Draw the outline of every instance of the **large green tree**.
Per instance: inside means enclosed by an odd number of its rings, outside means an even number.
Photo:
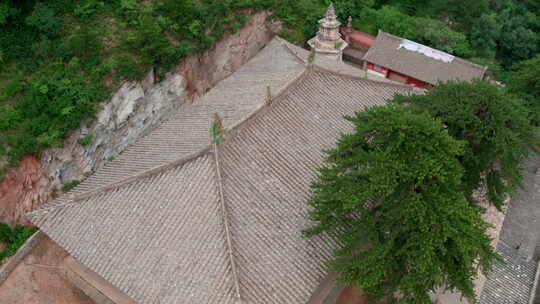
[[[522,97],[529,109],[531,118],[535,124],[540,123],[540,53],[535,58],[518,63],[515,67],[515,70],[512,72],[509,84],[509,89],[514,93]]]
[[[475,49],[477,55],[484,58],[494,58],[496,54],[497,42],[500,36],[501,27],[499,23],[497,22],[495,14],[485,14],[480,17],[473,25],[470,36],[471,42]]]
[[[527,110],[519,99],[508,93],[505,89],[493,84],[483,81],[472,82],[450,82],[441,84],[423,95],[401,96],[394,99],[397,102],[410,104],[412,109],[418,112],[428,112],[434,117],[441,120],[447,127],[450,135],[457,139],[466,141],[465,152],[460,158],[465,170],[462,180],[469,200],[473,201],[472,192],[483,184],[487,185],[490,200],[495,206],[500,207],[506,195],[511,193],[520,186],[522,181],[521,168],[521,163],[528,155],[528,150],[533,144],[535,140],[535,135],[527,118]]]
[[[14,15],[18,12],[17,11],[8,0],[0,0],[0,26],[4,25],[9,17]]]
[[[435,48],[458,56],[467,58],[472,56],[472,50],[465,34],[452,30],[447,26],[435,20],[428,18],[416,18],[417,41]]]
[[[381,30],[409,39],[415,40],[417,36],[416,19],[403,13],[396,8],[392,6],[384,6],[378,10],[372,10],[373,17],[373,21],[375,26],[375,30],[381,29]]]
[[[457,28],[463,29],[465,31],[469,31],[474,22],[482,15],[488,12],[490,0],[479,0],[475,1],[465,0],[432,0],[430,4],[435,14],[444,18],[449,18],[452,23],[457,23]]]
[[[508,69],[513,63],[532,58],[537,52],[539,48],[538,44],[539,40],[538,33],[534,33],[534,24],[536,20],[530,18],[530,14],[526,14],[521,6],[514,5],[505,8],[497,14],[497,21],[501,26],[501,30],[498,43],[498,56]]]
[[[310,215],[317,225],[305,231],[307,237],[326,232],[340,243],[330,267],[339,274],[339,279],[353,286],[362,288],[375,303],[385,303],[398,294],[397,303],[431,303],[429,292],[443,286],[459,291],[466,296],[474,297],[473,280],[477,274],[477,265],[483,272],[488,272],[497,256],[490,245],[490,238],[485,234],[488,224],[484,222],[477,208],[467,202],[462,191],[461,178],[463,169],[457,158],[463,154],[464,141],[454,140],[443,127],[442,122],[434,119],[425,113],[416,113],[404,107],[393,104],[388,106],[372,108],[348,118],[356,127],[353,133],[342,136],[334,149],[327,151],[326,166],[320,169],[320,179],[312,185],[314,191],[309,203],[312,208]]]

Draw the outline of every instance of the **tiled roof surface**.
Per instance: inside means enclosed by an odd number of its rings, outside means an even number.
[[[215,172],[212,155],[203,155],[186,164],[138,181],[112,191],[108,191],[79,202],[64,205],[60,208],[54,208],[40,228],[79,261],[139,303],[234,303],[234,297],[230,291],[233,285],[228,262],[215,182]]]
[[[196,103],[183,105],[178,113],[147,136],[141,139],[112,161],[96,172],[66,195],[46,205],[42,209],[69,201],[72,197],[101,190],[102,187],[115,183],[157,167],[165,165],[205,148],[209,143],[209,120],[215,112],[222,116],[224,127],[229,128],[241,122],[264,105],[267,95],[267,87],[270,86],[272,94],[276,94],[284,89],[305,70],[304,63],[292,56],[281,39],[275,39],[256,56],[232,75],[219,83]]]
[[[305,66],[283,47],[281,40],[275,40],[265,50],[238,72],[218,85],[197,105],[190,106],[150,135],[136,144],[112,164],[96,174],[102,177],[80,191],[91,190],[90,194],[72,201],[67,197],[31,214],[30,219],[78,260],[140,303],[233,303],[235,283],[227,253],[228,249],[217,189],[222,185],[231,225],[232,248],[242,298],[248,303],[305,303],[325,274],[324,263],[331,253],[333,243],[324,237],[302,238],[299,231],[308,226],[306,200],[310,192],[309,186],[322,162],[320,149],[332,147],[341,132],[351,131],[352,124],[341,117],[368,106],[381,105],[396,92],[409,93],[411,88],[315,71],[300,77]],[[181,162],[113,187],[102,187],[109,181],[118,181],[134,172],[139,173],[166,162],[177,161],[209,143],[208,127],[211,114],[217,109],[225,118],[225,126],[229,128],[260,108],[267,96],[266,84],[271,82],[271,92],[277,92],[294,82],[291,88],[256,115],[241,124],[220,149],[222,180],[216,178],[215,154],[207,151]]]
[[[386,67],[392,70],[415,78],[431,84],[435,85],[440,81],[462,80],[464,81],[476,78],[483,78],[485,71],[485,67],[465,60],[457,57],[450,63],[446,63],[442,61],[431,58],[420,53],[407,50],[399,47],[404,39],[381,31],[380,30],[374,44],[368,51],[364,57],[364,60]]]
[[[323,262],[330,256],[333,244],[330,240],[322,238],[303,239],[300,231],[309,225],[306,215],[306,201],[309,195],[309,185],[316,175],[316,169],[322,165],[322,149],[332,148],[340,133],[351,131],[352,124],[341,117],[369,106],[384,104],[384,100],[400,89],[362,80],[355,80],[325,73],[316,73],[308,77],[289,92],[285,100],[277,101],[269,111],[251,121],[239,134],[226,143],[221,151],[225,194],[232,213],[232,230],[238,256],[239,274],[242,292],[248,303],[305,303],[326,273]]]
[[[518,190],[512,197],[509,203],[497,250],[503,257],[506,263],[497,265],[485,285],[480,298],[480,304],[528,304],[535,279],[537,268],[537,259],[540,236],[540,223],[537,219],[540,215],[540,157],[535,153],[531,151],[528,158],[523,164],[523,188]]]
[[[498,242],[497,251],[503,258],[504,262],[495,265],[493,271],[483,289],[479,301],[480,304],[528,304],[536,273],[536,263],[533,261],[527,261],[519,252],[516,248],[509,246],[503,242]]]

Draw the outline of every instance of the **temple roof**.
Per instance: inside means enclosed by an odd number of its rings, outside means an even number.
[[[508,246],[504,241],[499,241],[496,249],[498,254],[502,257],[503,261],[494,265],[493,270],[483,289],[478,301],[479,304],[499,304],[503,303],[514,304],[529,304],[531,299],[531,293],[534,284],[537,268],[537,262],[528,260],[519,254],[519,252],[516,248]]]
[[[435,85],[439,82],[458,80],[466,81],[476,78],[482,79],[487,68],[485,67],[428,47],[393,35],[379,30],[379,32],[373,45],[362,59],[383,66],[399,73],[407,75],[428,83]],[[407,46],[415,46],[415,50]]]
[[[396,92],[407,93],[412,91],[409,87],[367,80],[316,69],[308,71],[299,50],[276,38],[244,67],[220,83],[197,103],[181,107],[177,115],[128,149],[119,157],[90,177],[72,192],[30,214],[30,220],[80,262],[139,303],[234,303],[237,283],[244,303],[306,303],[326,273],[325,264],[335,244],[323,235],[307,239],[301,236],[301,230],[311,225],[307,217],[307,199],[310,194],[309,186],[322,162],[322,150],[333,146],[341,133],[352,131],[353,125],[342,117],[371,106],[381,105]],[[226,141],[220,146],[218,156],[210,148],[209,126],[213,113],[219,113],[227,131]],[[232,246],[228,246],[224,215],[220,207],[220,188],[226,205]],[[235,277],[228,255],[230,249],[235,262]],[[274,96],[269,104],[268,91]]]

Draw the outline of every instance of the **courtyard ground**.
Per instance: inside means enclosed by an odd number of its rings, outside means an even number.
[[[58,266],[67,255],[65,251],[49,239],[45,237],[21,262],[10,275],[6,281],[0,287],[0,304],[96,304],[70,283],[61,274],[62,270]]]

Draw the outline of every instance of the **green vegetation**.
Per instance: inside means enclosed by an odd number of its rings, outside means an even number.
[[[473,201],[472,192],[482,185],[487,185],[488,193],[491,203],[500,208],[506,195],[510,194],[520,186],[522,178],[520,163],[527,158],[529,148],[534,145],[536,138],[527,116],[528,110],[523,105],[521,100],[510,94],[503,88],[486,82],[478,81],[472,83],[468,82],[450,83],[441,84],[424,95],[406,96],[398,96],[393,101],[410,104],[411,109],[419,113],[426,112],[443,123],[447,128],[450,135],[456,139],[466,141],[465,152],[459,159],[465,170],[463,177],[463,185],[468,199]]]
[[[25,153],[37,153],[44,147],[60,146],[70,130],[78,127],[83,119],[93,116],[99,103],[106,98],[123,80],[141,79],[150,68],[155,67],[161,76],[187,55],[207,50],[228,31],[235,32],[245,23],[249,14],[257,10],[269,8],[273,1],[177,1],[171,0],[146,2],[133,0],[105,1],[88,0],[76,1],[58,0],[43,2],[29,0],[23,1],[0,0],[0,159],[14,166]],[[82,143],[91,140],[87,137]]]
[[[377,300],[400,291],[402,303],[428,303],[427,292],[440,285],[459,290],[466,296],[473,296],[472,281],[478,267],[487,273],[496,257],[485,234],[487,226],[471,194],[480,184],[487,183],[492,203],[499,207],[503,197],[521,184],[519,164],[535,136],[529,124],[538,125],[540,121],[540,58],[538,54],[540,37],[540,5],[534,0],[335,0],[336,12],[342,22],[352,15],[355,28],[373,34],[380,29],[489,66],[493,77],[508,84],[507,90],[483,83],[450,83],[439,86],[423,96],[399,97],[389,106],[371,109],[348,119],[356,125],[356,132],[342,137],[335,149],[328,151],[328,166],[320,170],[320,179],[314,186],[311,217],[318,224],[305,232],[309,236],[325,232],[336,238],[342,245],[337,251],[332,266],[343,281],[362,288]],[[268,10],[284,23],[283,37],[301,46],[317,32],[319,20],[331,0],[76,0],[0,0],[0,162],[15,166],[24,154],[41,152],[42,148],[60,146],[70,131],[93,118],[101,102],[124,81],[140,79],[153,68],[160,79],[186,56],[210,49],[224,34],[237,32],[254,12]],[[0,255],[0,259],[13,253],[35,229],[0,225],[0,240],[8,246]],[[218,121],[211,127],[214,139],[221,142]],[[82,145],[91,144],[93,136],[88,134],[77,141]],[[74,180],[64,185],[62,191],[67,192],[79,183]]]
[[[346,118],[354,124],[356,130],[351,134],[343,135],[334,149],[327,151],[327,166],[320,169],[320,179],[312,185],[314,192],[309,202],[312,209],[310,215],[317,225],[305,231],[306,236],[326,233],[335,238],[341,246],[336,250],[330,268],[339,274],[339,279],[347,284],[364,289],[374,303],[431,303],[429,292],[438,288],[446,288],[460,291],[465,296],[474,297],[473,281],[478,269],[487,274],[498,257],[490,245],[491,239],[485,234],[489,225],[482,219],[480,209],[467,201],[463,188],[462,176],[466,172],[459,160],[466,152],[467,142],[453,138],[439,120],[397,104],[392,104],[382,107],[375,107]],[[398,299],[390,299],[398,292],[402,296]]]
[[[84,136],[80,138],[79,138],[77,142],[81,145],[84,146],[88,145],[93,142],[94,136],[92,134],[88,134]]]
[[[10,256],[14,255],[27,239],[37,231],[37,228],[32,227],[16,226],[15,228],[11,228],[8,224],[0,223],[0,242],[6,247],[0,251],[0,263],[6,258]]]
[[[540,53],[535,58],[518,63],[515,67],[515,71],[512,73],[512,77],[509,83],[509,90],[513,93],[523,98],[525,104],[529,110],[529,116],[537,127],[540,123]]]
[[[122,81],[140,79],[153,67],[160,78],[186,56],[207,50],[227,32],[234,32],[241,28],[253,13],[260,10],[269,10],[286,25],[282,36],[297,44],[303,44],[317,32],[318,20],[323,14],[330,0],[154,0],[150,1],[130,0],[115,0],[111,1],[85,0],[72,1],[0,0],[0,160],[14,166],[25,153],[37,153],[46,147],[59,146],[70,131],[79,126],[82,120],[93,117],[98,107]],[[335,0],[337,16],[344,22],[349,15],[354,18],[354,27],[374,34],[380,29],[480,62],[486,62],[499,69],[493,76],[505,80],[514,63],[532,58],[538,50],[540,20],[538,16],[540,8],[534,1],[494,0],[471,1],[461,0],[444,1],[406,0]]]
[[[68,192],[74,188],[81,183],[77,180],[74,180],[67,183],[62,186],[62,192],[66,193],[67,192]]]
[[[316,225],[304,232],[307,237],[326,232],[340,244],[330,265],[344,283],[363,289],[374,303],[431,303],[428,293],[440,287],[458,292],[467,297],[474,298],[473,282],[477,275],[477,269],[487,275],[498,258],[490,245],[491,238],[485,234],[489,225],[481,218],[484,210],[473,195],[473,190],[486,186],[490,203],[501,209],[504,198],[522,185],[521,163],[527,157],[531,147],[538,145],[538,128],[531,125],[539,122],[530,114],[535,112],[529,101],[538,101],[538,91],[533,89],[537,84],[538,67],[536,58],[520,64],[515,72],[517,83],[526,85],[520,87],[511,83],[509,89],[483,81],[443,83],[422,95],[396,95],[386,107],[375,107],[346,118],[354,124],[355,131],[340,138],[336,148],[327,151],[326,165],[320,169],[319,179],[312,185],[313,193],[309,203],[311,207],[310,216]],[[391,299],[396,294],[402,295],[397,299]]]

